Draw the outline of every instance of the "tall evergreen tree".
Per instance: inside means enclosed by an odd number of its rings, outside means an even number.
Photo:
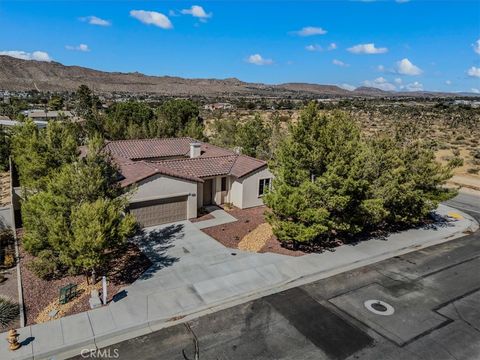
[[[325,245],[339,236],[346,236],[374,229],[387,224],[415,224],[423,220],[440,202],[455,194],[441,187],[451,175],[451,170],[455,162],[444,168],[436,163],[432,152],[419,142],[400,145],[390,138],[364,139],[358,126],[344,114],[324,115],[318,109],[315,103],[310,103],[303,112],[297,124],[291,126],[290,133],[280,144],[270,167],[275,176],[272,189],[265,197],[265,203],[271,210],[267,220],[272,224],[274,233],[282,242],[309,243],[319,242]]]

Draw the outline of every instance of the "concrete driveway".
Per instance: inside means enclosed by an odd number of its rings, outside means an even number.
[[[201,297],[205,296],[210,301],[217,297],[234,296],[237,291],[231,286],[213,286],[214,283],[222,284],[226,283],[233,284],[239,289],[247,290],[247,287],[266,286],[274,280],[281,280],[281,277],[275,279],[268,275],[269,265],[285,260],[285,256],[277,254],[260,254],[227,248],[200,230],[198,225],[187,221],[146,228],[143,235],[132,239],[150,259],[154,265],[143,274],[135,283],[128,287],[129,296],[140,294],[147,295],[160,291],[164,291],[184,287],[193,288]]]

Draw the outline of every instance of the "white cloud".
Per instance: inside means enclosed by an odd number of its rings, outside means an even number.
[[[423,84],[417,81],[415,81],[415,82],[407,84],[405,87],[406,90],[411,91],[423,91]]]
[[[453,83],[449,80],[446,80],[445,83],[446,85],[450,85]]]
[[[480,54],[480,39],[479,39],[473,44],[472,45],[473,49],[475,53]]]
[[[80,44],[77,46],[67,45],[64,47],[68,50],[77,51],[85,52],[89,52],[90,50],[90,49],[87,44]]]
[[[329,51],[337,49],[337,44],[335,43],[330,43],[327,49],[327,50],[331,50]]]
[[[335,59],[331,62],[335,65],[342,67],[349,67],[350,65],[346,63],[345,63],[342,61]]]
[[[320,52],[325,50],[330,51],[337,49],[337,45],[335,43],[331,43],[327,46],[329,47],[324,48],[321,46],[317,44],[311,44],[306,46],[305,49],[308,51],[314,52],[315,51]]]
[[[185,15],[190,15],[204,21],[212,16],[212,13],[206,13],[202,6],[194,5],[190,8],[181,10],[181,13]]]
[[[351,91],[355,90],[356,87],[352,85],[344,83],[339,85],[337,85],[341,88],[346,90]]]
[[[5,55],[16,58],[26,60],[33,60],[50,62],[52,60],[48,53],[43,51],[26,52],[24,51],[12,50],[10,51],[0,51],[0,55]]]
[[[365,44],[359,44],[349,48],[347,50],[352,53],[357,54],[380,54],[388,52],[388,48],[385,47],[377,48],[374,43],[369,43]]]
[[[404,58],[396,63],[396,72],[400,74],[407,75],[419,75],[423,73],[423,71],[418,67],[411,62],[406,58]]]
[[[385,68],[384,65],[378,65],[377,67],[377,71],[381,72],[385,72]]]
[[[320,27],[314,27],[308,26],[310,27],[303,27],[301,30],[293,32],[295,34],[300,36],[304,36],[323,35],[327,33],[328,32]]]
[[[149,25],[153,25],[159,27],[163,29],[170,29],[174,27],[168,17],[161,13],[153,11],[137,10],[131,10],[130,15],[145,24]]]
[[[110,26],[111,24],[111,22],[107,20],[100,18],[96,16],[86,16],[88,17],[83,17],[79,19],[82,21],[87,22],[92,25],[105,26]]]
[[[469,70],[468,68],[467,74],[472,77],[480,77],[480,68],[478,68],[474,66],[472,66]]]
[[[396,86],[388,82],[385,78],[381,77],[379,77],[372,81],[368,80],[364,80],[363,84],[368,87],[372,87],[380,89],[386,91],[392,91],[396,90]]]
[[[312,44],[307,46],[304,48],[308,51],[314,52],[315,51],[321,51],[323,50],[321,46],[316,44]]]
[[[270,65],[274,62],[273,61],[272,59],[267,59],[263,58],[260,54],[253,54],[248,57],[246,61],[251,64],[260,65]]]
[[[480,89],[476,88],[471,88],[471,92],[478,94],[480,94]]]
[[[394,82],[398,85],[402,84],[402,79],[400,78],[396,78],[395,77]]]

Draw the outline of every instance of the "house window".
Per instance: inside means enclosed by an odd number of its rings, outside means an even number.
[[[226,177],[222,177],[221,180],[221,189],[222,193],[223,191],[227,191],[227,179]]]
[[[270,178],[266,178],[264,179],[260,179],[259,181],[259,185],[258,196],[260,197],[264,195],[268,189],[270,189],[271,184],[271,180]]]

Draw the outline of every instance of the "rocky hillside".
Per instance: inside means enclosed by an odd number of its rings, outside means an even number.
[[[398,96],[405,95],[412,96],[412,93],[405,94],[385,92],[377,89],[361,88],[354,91],[348,91],[333,85],[323,85],[299,83],[291,83],[276,85],[269,85],[258,83],[246,83],[234,78],[220,80],[216,79],[188,79],[166,76],[149,76],[136,72],[131,73],[105,72],[77,66],[66,66],[57,62],[45,62],[30,60],[22,60],[7,56],[0,56],[0,89],[7,90],[29,90],[36,89],[40,91],[74,91],[80,84],[85,84],[98,93],[124,92],[140,94],[145,93],[173,96],[264,96],[279,97],[322,96],[333,97],[356,96]],[[432,95],[425,93],[415,93],[419,96]]]

